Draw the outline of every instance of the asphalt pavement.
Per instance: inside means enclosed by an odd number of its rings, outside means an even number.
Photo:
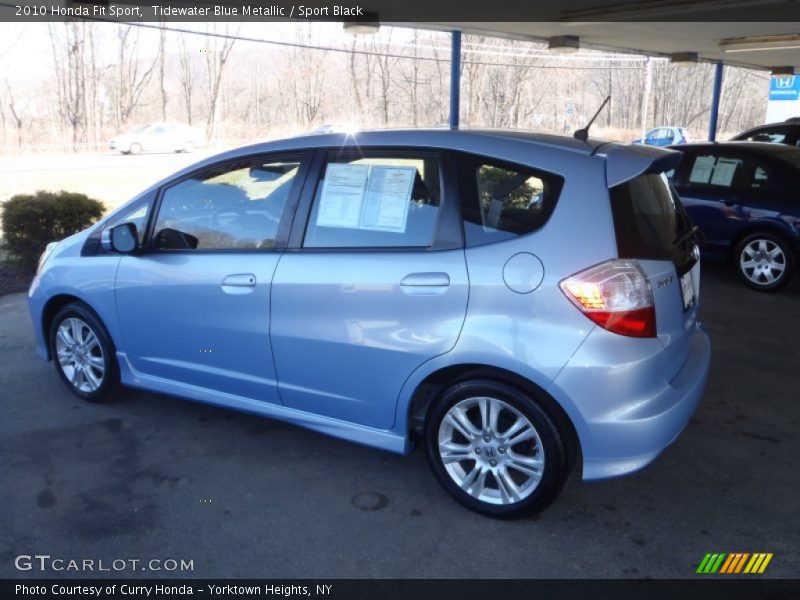
[[[274,421],[144,392],[127,392],[108,405],[85,404],[66,391],[51,365],[36,358],[24,293],[0,298],[0,576],[92,576],[92,572],[19,572],[13,563],[18,555],[47,554],[54,558],[103,560],[107,566],[115,559],[192,560],[192,572],[122,571],[121,576],[253,577],[548,578],[690,577],[707,552],[774,552],[764,577],[800,577],[800,469],[796,466],[800,450],[800,344],[800,280],[782,294],[766,295],[745,289],[729,272],[717,266],[704,266],[701,315],[712,331],[713,355],[709,386],[700,407],[681,437],[650,467],[628,478],[588,484],[574,474],[560,498],[540,516],[509,522],[487,519],[461,508],[441,490],[429,472],[422,450],[404,458],[348,443]]]

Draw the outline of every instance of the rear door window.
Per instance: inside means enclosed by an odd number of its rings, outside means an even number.
[[[552,213],[563,183],[561,177],[516,164],[492,161],[485,158],[465,155],[460,161],[460,171],[461,211],[467,245],[472,246],[513,238],[533,232],[544,225]]]
[[[318,184],[303,244],[307,248],[345,248],[390,247],[411,248],[429,247],[433,245],[440,213],[441,195],[440,161],[436,155],[372,151],[350,157],[331,154]]]

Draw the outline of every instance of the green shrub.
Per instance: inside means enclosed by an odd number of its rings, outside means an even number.
[[[101,202],[79,193],[38,191],[34,194],[23,194],[14,196],[2,205],[3,236],[7,250],[11,253],[13,259],[22,267],[32,269],[36,267],[39,257],[49,242],[58,241],[88,227],[102,216],[105,207]]]

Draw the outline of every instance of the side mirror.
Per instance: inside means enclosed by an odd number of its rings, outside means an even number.
[[[104,230],[101,235],[101,245],[104,250],[125,254],[134,252],[139,247],[138,236],[136,226],[132,223],[127,222],[120,224],[109,229]]]

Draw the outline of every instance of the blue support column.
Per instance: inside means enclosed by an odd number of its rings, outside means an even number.
[[[721,63],[717,63],[715,67],[714,83],[713,87],[711,108],[710,109],[709,132],[709,141],[715,141],[718,127],[718,118],[723,76],[724,65]]]
[[[460,77],[461,55],[461,31],[452,31],[451,56],[450,91],[450,108],[449,123],[450,129],[458,129],[460,119],[459,115],[460,99]]]

